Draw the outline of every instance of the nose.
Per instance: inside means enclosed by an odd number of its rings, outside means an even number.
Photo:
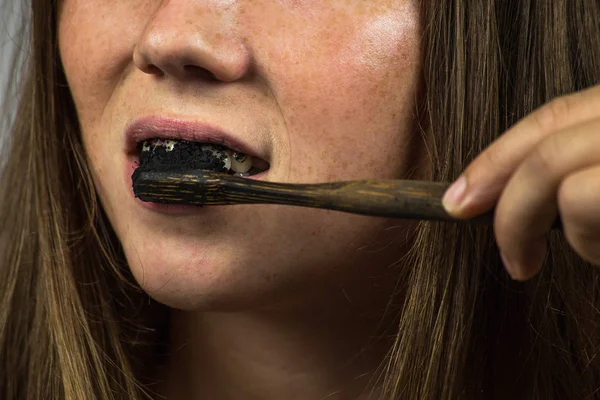
[[[235,10],[232,5],[226,6],[217,1],[206,1],[172,0],[163,2],[160,8],[153,15],[146,26],[134,50],[133,59],[135,65],[143,72],[156,75],[168,75],[182,80],[190,77],[204,74],[214,79],[225,82],[238,80],[248,73],[251,63],[250,52],[235,28]]]

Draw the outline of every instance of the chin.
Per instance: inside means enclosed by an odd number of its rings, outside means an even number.
[[[269,256],[268,252],[256,248],[255,243],[262,241],[258,237],[252,246],[244,245],[241,241],[233,239],[219,240],[213,237],[201,238],[144,236],[142,241],[131,236],[122,242],[129,266],[137,282],[148,295],[157,301],[172,308],[190,311],[237,311],[267,307],[273,304],[290,284],[298,285],[307,278],[305,274],[311,269],[299,262],[294,265],[284,265],[275,258],[270,262],[264,262]]]
[[[170,307],[185,310],[212,310],[222,308],[232,308],[244,301],[242,293],[249,293],[248,281],[244,276],[244,266],[234,261],[231,252],[217,246],[197,240],[174,240],[163,239],[155,241],[144,241],[124,244],[125,254],[130,268],[137,282],[146,293],[157,301]]]

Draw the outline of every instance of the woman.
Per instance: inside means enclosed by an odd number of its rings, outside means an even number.
[[[1,197],[0,328],[1,398],[136,399],[166,397],[170,399],[419,399],[594,398],[600,381],[598,313],[599,302],[600,194],[600,90],[595,87],[600,69],[600,5],[594,0],[565,0],[552,2],[449,0],[430,2],[395,0],[307,2],[286,0],[228,1],[32,1],[31,49],[15,122],[6,140]],[[319,182],[367,178],[457,180],[443,201],[449,212],[463,219],[497,206],[494,228],[466,224],[398,221],[292,207],[257,205],[188,209],[148,205],[133,198],[130,178],[142,139],[183,135],[200,141],[217,140],[242,149],[269,168],[253,179],[288,182]],[[565,234],[549,228],[559,214]]]

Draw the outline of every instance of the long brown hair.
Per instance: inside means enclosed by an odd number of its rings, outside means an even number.
[[[9,135],[4,135],[2,160],[6,160],[0,180],[0,219],[2,226],[0,233],[0,376],[0,399],[51,399],[138,398],[145,390],[133,376],[137,376],[135,352],[144,348],[144,337],[150,327],[143,322],[144,295],[137,289],[127,271],[122,253],[97,200],[78,133],[77,115],[61,67],[57,49],[57,1],[32,1],[28,61],[24,68],[15,120]]]
[[[0,398],[139,399],[151,397],[150,372],[141,369],[157,356],[152,335],[163,331],[164,316],[147,312],[161,307],[150,301],[131,278],[117,240],[98,203],[79,136],[77,116],[61,66],[57,48],[58,0],[32,0],[28,59],[23,69],[14,123],[3,131],[0,191]],[[490,228],[428,222],[419,224],[404,295],[397,300],[399,323],[397,338],[385,363],[384,399],[531,398],[548,399],[593,398],[600,383],[599,334],[600,272],[575,256],[559,233],[553,233],[546,264],[540,276],[523,285],[510,281],[502,270]],[[595,0],[423,0],[423,102],[420,110],[433,180],[449,181],[456,177],[470,160],[513,123],[552,98],[598,83],[600,68],[600,4]]]

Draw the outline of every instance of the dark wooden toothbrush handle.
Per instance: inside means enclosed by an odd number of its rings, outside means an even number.
[[[365,215],[394,218],[456,221],[444,209],[441,202],[442,197],[449,183],[408,180],[363,180],[310,184],[295,184],[259,181],[206,170],[188,170],[190,171],[142,172],[134,179],[134,191],[141,200],[168,203],[197,205],[272,204],[288,205],[326,209]],[[465,220],[466,222],[489,223],[493,222],[493,210],[476,218]]]

